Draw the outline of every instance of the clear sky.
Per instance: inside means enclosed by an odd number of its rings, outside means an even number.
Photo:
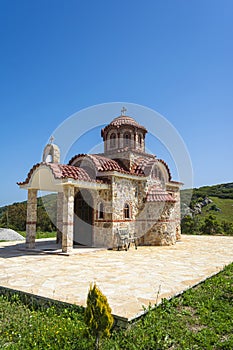
[[[79,110],[97,104],[115,101],[122,101],[144,105],[159,112],[175,127],[182,137],[189,151],[193,166],[195,187],[233,181],[233,140],[233,0],[227,0],[97,0],[61,0],[0,0],[0,110],[1,122],[0,145],[1,149],[0,190],[0,206],[26,199],[26,191],[18,189],[16,182],[24,180],[31,166],[40,161],[43,148],[54,129],[68,117]],[[96,137],[97,143],[101,140],[98,131],[95,137],[93,132],[75,153],[87,152],[90,148],[91,139]],[[108,116],[110,121],[120,113]]]

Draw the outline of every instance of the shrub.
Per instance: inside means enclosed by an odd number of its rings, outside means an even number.
[[[99,342],[100,338],[104,336],[109,337],[110,335],[110,330],[113,324],[113,317],[111,314],[111,309],[106,298],[95,284],[93,285],[91,284],[88,294],[87,301],[87,305],[84,316],[84,320],[89,329],[91,334],[95,337],[95,349],[99,349]]]

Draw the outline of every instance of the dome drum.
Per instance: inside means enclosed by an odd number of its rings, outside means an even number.
[[[101,134],[103,138],[104,142],[104,147],[105,153],[111,152],[115,150],[126,149],[131,150],[135,150],[145,152],[145,135],[148,131],[144,127],[138,124],[133,118],[126,116],[121,116],[116,118],[108,125],[102,129]]]

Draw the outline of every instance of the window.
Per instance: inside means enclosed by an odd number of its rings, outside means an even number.
[[[158,178],[159,176],[159,171],[157,167],[155,165],[152,170],[151,177],[154,178]]]
[[[129,146],[130,144],[130,138],[131,140],[130,134],[126,133],[124,136],[124,146]]]
[[[104,206],[102,202],[100,202],[98,206],[98,219],[103,219],[104,217]]]
[[[114,148],[116,145],[116,134],[114,133],[113,132],[110,136],[110,148]]]
[[[130,208],[129,204],[126,203],[124,206],[124,219],[129,219],[130,217]]]
[[[136,183],[135,190],[135,198],[139,197],[138,196],[138,185]]]

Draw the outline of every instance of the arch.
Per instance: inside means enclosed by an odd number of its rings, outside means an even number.
[[[104,206],[103,202],[99,202],[98,207],[98,219],[104,219]]]
[[[50,163],[60,163],[60,150],[58,146],[54,144],[47,144],[44,149],[43,153],[43,157],[42,158],[43,162]]]
[[[110,148],[115,148],[116,146],[116,133],[112,132],[114,133],[111,133],[110,138]]]
[[[82,189],[75,195],[74,204],[74,243],[83,245],[88,246],[92,246],[93,221],[93,199],[90,191]]]
[[[123,215],[124,219],[130,219],[130,205],[127,203],[125,203],[124,206]]]
[[[126,131],[128,132],[125,132],[123,136],[124,142],[124,147],[129,147],[130,145],[131,140],[131,136],[130,132]]]
[[[78,167],[84,169],[90,177],[92,179],[96,179],[96,169],[95,165],[92,160],[87,156],[83,155],[85,156],[79,158],[78,156],[77,160],[71,165],[75,165],[73,166]]]
[[[156,164],[152,169],[151,176],[153,178],[160,178],[160,176],[159,176],[161,173]]]
[[[152,168],[151,174],[151,178],[153,178],[159,180],[160,180],[161,184],[164,185],[166,181],[166,176],[165,178],[164,170],[163,172],[161,168],[156,165]]]
[[[163,184],[169,182],[171,179],[170,171],[168,167],[165,162],[158,160],[153,166],[151,169],[151,177],[154,178],[159,179]]]

